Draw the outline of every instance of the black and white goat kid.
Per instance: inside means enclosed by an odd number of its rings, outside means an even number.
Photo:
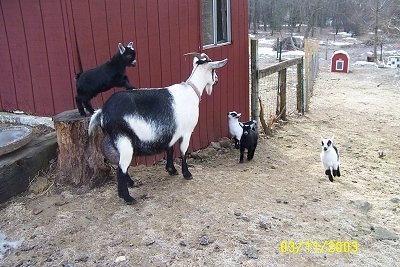
[[[163,88],[129,90],[115,93],[106,101],[101,109],[97,110],[91,118],[89,125],[89,136],[98,124],[103,130],[105,135],[102,146],[106,159],[118,158],[117,180],[118,186],[118,195],[128,204],[136,202],[134,198],[130,196],[128,189],[133,183],[127,171],[133,156],[156,154],[163,151],[167,152],[166,170],[171,175],[176,175],[177,171],[173,163],[173,145],[179,140],[182,159],[182,173],[185,179],[191,179],[192,175],[188,169],[186,154],[190,141],[191,135],[198,121],[199,113],[199,104],[204,88],[209,96],[212,92],[213,86],[219,81],[215,69],[223,67],[227,63],[227,59],[212,62],[206,54],[188,53],[194,56],[192,73],[186,81]]]
[[[133,42],[131,42],[125,47],[119,42],[117,53],[107,62],[95,68],[93,68],[77,74],[76,79],[77,96],[75,98],[78,110],[82,116],[86,116],[84,108],[91,114],[93,114],[94,110],[90,102],[90,100],[100,93],[108,90],[114,87],[124,87],[127,89],[131,89],[135,88],[131,84],[125,72],[126,67],[128,66],[132,67],[136,65],[136,52],[133,46]]]
[[[239,122],[239,119],[241,115],[242,114],[235,111],[231,111],[227,113],[228,119],[228,126],[230,135],[231,135],[235,142],[235,148],[238,149],[240,148],[240,142],[243,132],[243,125],[248,125],[255,130],[256,126],[256,121],[252,120],[253,121],[243,122]]]
[[[240,158],[239,163],[243,163],[244,153],[245,149],[247,149],[247,160],[250,161],[253,159],[256,147],[257,147],[258,139],[258,132],[257,125],[255,121],[251,121],[244,124],[242,124],[243,132],[243,133],[240,140]]]
[[[333,143],[334,136],[333,138],[327,139],[321,137],[322,149],[320,156],[325,172],[331,182],[333,182],[333,177],[340,177],[340,159],[339,152],[337,148]]]

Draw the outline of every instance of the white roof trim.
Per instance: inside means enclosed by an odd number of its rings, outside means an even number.
[[[343,54],[346,55],[350,60],[350,57],[348,53],[346,51],[342,50],[339,50],[335,51],[332,55],[332,57],[337,54]]]

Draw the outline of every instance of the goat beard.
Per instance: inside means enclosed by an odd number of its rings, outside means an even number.
[[[205,87],[207,95],[211,95],[212,94],[213,86],[211,85],[206,85],[206,87]]]

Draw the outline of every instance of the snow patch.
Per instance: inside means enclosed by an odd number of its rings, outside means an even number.
[[[16,113],[0,112],[0,123],[12,123],[25,125],[32,126],[41,125],[45,125],[54,129],[54,124],[51,117],[43,117],[28,115],[21,113],[19,111]]]
[[[259,56],[275,56],[276,58],[277,53],[278,52],[271,47],[260,47],[259,46],[258,51]],[[305,55],[304,51],[298,50],[294,50],[296,51],[283,51],[282,53],[282,57],[288,57],[299,56],[303,56]]]
[[[341,47],[339,46],[349,46],[354,45],[354,43],[346,42],[341,42],[336,41],[332,42],[329,42],[329,44],[337,46]]]
[[[351,65],[359,66],[363,66],[367,65],[372,66],[376,66],[376,63],[374,62],[361,61],[357,61],[353,64]]]
[[[338,32],[337,35],[344,37],[351,37],[352,35],[352,33],[346,32]],[[333,35],[336,33],[331,32],[332,35],[333,33]]]

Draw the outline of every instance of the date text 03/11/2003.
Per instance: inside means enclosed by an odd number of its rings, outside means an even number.
[[[288,240],[284,240],[280,242],[280,253],[294,253],[296,254],[302,252],[312,253],[310,252],[319,253],[325,253],[323,252],[332,253],[357,253],[359,250],[359,245],[358,241],[342,241],[332,240],[316,241],[304,240],[298,241]]]

